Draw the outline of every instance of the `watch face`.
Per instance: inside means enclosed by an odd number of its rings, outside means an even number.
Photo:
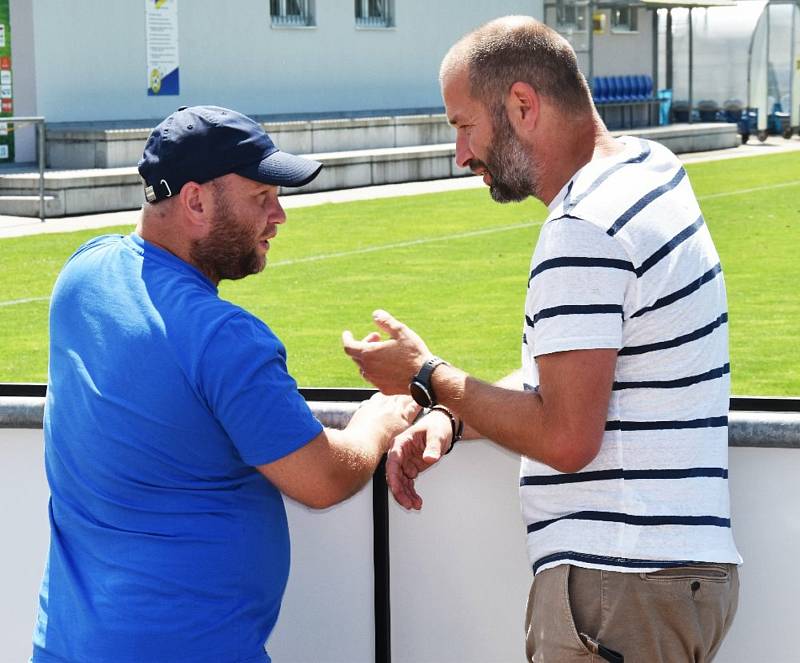
[[[409,390],[412,397],[417,403],[423,407],[430,407],[433,405],[431,395],[424,385],[414,379],[409,386]]]

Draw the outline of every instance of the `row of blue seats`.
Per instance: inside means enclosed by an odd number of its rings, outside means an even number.
[[[653,81],[651,77],[646,75],[628,75],[624,76],[615,76],[597,77],[593,78],[592,93],[595,103],[614,103],[647,100],[653,100]]]

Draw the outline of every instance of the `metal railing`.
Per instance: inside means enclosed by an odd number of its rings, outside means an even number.
[[[45,118],[38,116],[27,116],[13,117],[0,117],[0,123],[5,123],[15,125],[34,124],[36,129],[37,145],[37,162],[39,174],[39,218],[43,223],[46,217],[45,212],[44,176],[45,164]]]
[[[310,14],[302,13],[300,14],[290,14],[280,15],[276,14],[271,16],[272,25],[276,27],[308,27],[313,26],[313,20]]]
[[[800,448],[800,398],[762,398],[733,396],[731,400],[728,422],[730,447],[781,448]],[[38,429],[42,426],[46,388],[44,384],[0,383],[0,428]],[[323,424],[335,428],[344,428],[360,402],[370,397],[376,391],[371,389],[323,388],[302,388],[300,393],[311,403],[313,411]]]
[[[387,28],[392,27],[390,19],[386,16],[356,16],[356,26],[362,28]]]

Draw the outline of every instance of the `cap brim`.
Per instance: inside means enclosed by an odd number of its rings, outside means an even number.
[[[277,150],[269,155],[261,161],[236,170],[236,174],[264,183],[283,186],[299,187],[309,183],[317,176],[322,168],[323,164],[313,160],[301,157]]]

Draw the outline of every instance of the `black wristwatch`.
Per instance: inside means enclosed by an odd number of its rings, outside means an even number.
[[[434,370],[441,364],[447,364],[447,361],[435,356],[425,362],[411,381],[409,385],[409,390],[412,397],[417,403],[423,407],[428,408],[434,407],[437,403],[435,394],[431,384],[431,378]]]

